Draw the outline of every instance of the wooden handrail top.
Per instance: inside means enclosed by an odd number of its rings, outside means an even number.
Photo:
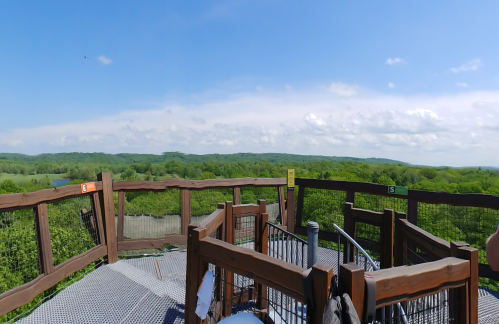
[[[196,180],[172,179],[166,179],[158,182],[148,181],[121,181],[113,183],[113,191],[117,191],[121,190],[126,191],[139,191],[143,190],[152,191],[163,191],[170,188],[188,189],[192,190],[213,189],[240,187],[275,187],[284,186],[288,183],[286,178],[238,178],[234,179],[218,179]]]
[[[60,187],[53,189],[45,189],[30,193],[24,193],[4,194],[0,195],[0,210],[7,209],[16,209],[26,207],[31,207],[43,202],[49,203],[64,199],[88,195],[93,193],[86,193],[82,194],[80,185],[70,185],[68,186]],[[98,191],[102,190],[102,182],[95,182],[96,190]]]
[[[418,247],[423,248],[427,252],[437,257],[442,258],[448,257],[450,254],[450,243],[442,239],[427,232],[405,219],[397,219],[395,220],[397,228],[401,230],[403,236],[407,239],[416,243]]]
[[[304,301],[305,295],[302,276],[305,270],[298,266],[249,249],[240,247],[209,237],[206,237],[199,241],[199,254],[206,260],[217,265],[239,274],[253,278],[256,281],[264,281],[265,284],[289,296],[298,297],[299,300]]]
[[[383,223],[383,219],[384,213],[381,213],[363,209],[353,208],[352,208],[351,212],[351,216],[355,221],[359,221],[363,223],[370,224],[376,226],[381,226]],[[352,203],[348,203],[346,204],[350,204]]]
[[[255,204],[242,204],[240,205],[234,205],[233,208],[233,215],[252,214],[258,214],[260,211],[260,206]]]
[[[433,294],[441,290],[451,287],[463,285],[466,279],[470,278],[470,266],[469,261],[452,257],[449,257],[438,261],[411,266],[405,266],[397,267],[371,272],[365,272],[376,280],[376,295],[377,307],[380,307],[403,301],[425,296]]]
[[[209,235],[215,230],[224,222],[225,216],[225,209],[217,209],[205,219],[196,227],[204,231],[206,233],[201,236]]]

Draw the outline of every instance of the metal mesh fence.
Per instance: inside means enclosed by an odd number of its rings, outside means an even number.
[[[269,222],[274,223],[281,219],[280,215],[278,193],[278,189],[274,187],[244,187],[240,189],[241,199],[241,204],[257,204],[259,199],[264,199],[266,202],[266,212],[268,215]]]
[[[217,209],[217,203],[224,203],[227,201],[233,201],[233,188],[227,189],[217,189],[195,190],[191,190],[191,224],[198,224],[200,223],[213,212]]]
[[[162,237],[167,234],[179,234],[181,230],[181,219],[180,212],[181,198],[179,189],[168,189],[163,192],[152,192],[148,191],[132,192],[125,193],[124,224],[124,240],[144,238],[157,238]],[[117,215],[116,217],[116,227],[117,225]]]
[[[246,248],[255,249],[255,227],[256,217],[253,215],[246,215],[244,216],[234,216],[235,220],[234,243],[236,245],[240,245]]]
[[[38,258],[38,251],[34,218],[34,213],[32,209],[22,209],[8,212],[0,212],[0,294],[35,279],[40,273],[40,268]]]
[[[225,269],[218,268],[210,263],[209,268],[214,274],[214,281],[212,295],[212,301],[207,318],[207,323],[215,323],[225,318],[227,313],[231,316],[238,316],[238,322],[244,322],[245,317],[255,316],[260,319],[263,323],[306,323],[306,306],[281,292],[271,288],[264,288],[263,293],[258,291],[253,280],[247,277],[237,275],[240,279],[233,282]]]
[[[354,200],[354,207],[378,212],[382,212],[386,209],[392,209],[395,211],[407,213],[407,199],[403,199],[395,197],[382,196],[356,192]]]
[[[90,196],[85,196],[67,199],[55,203],[47,204],[49,227],[54,266],[61,264],[71,258],[89,250],[99,244],[99,237],[97,227],[97,222],[92,207]]]
[[[302,267],[307,269],[307,242],[304,240],[272,224],[266,223],[269,227],[268,246],[268,255],[273,257]]]
[[[342,191],[310,188],[305,188],[304,196],[302,220],[302,226],[306,226],[308,221],[314,221],[318,223],[320,227],[320,230],[330,231],[334,231],[333,224],[335,223],[342,228],[344,223],[344,207],[346,200],[346,192]],[[298,200],[296,200],[296,205],[298,205]]]

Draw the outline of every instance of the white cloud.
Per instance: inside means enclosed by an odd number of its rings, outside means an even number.
[[[388,85],[389,88],[395,88],[395,84],[394,84],[391,82],[389,82]]]
[[[287,92],[291,92],[293,89],[294,88],[290,85],[286,85],[286,87],[285,87]]]
[[[405,61],[403,59],[399,58],[388,58],[385,63],[385,64],[392,65],[396,65],[405,63]]]
[[[475,71],[477,70],[483,65],[480,59],[475,59],[462,65],[458,67],[451,68],[450,71],[453,73],[465,72],[470,71]]]
[[[467,88],[468,86],[468,84],[464,82],[458,82],[457,81],[456,86],[464,88]]]
[[[336,95],[340,97],[353,97],[357,95],[356,86],[354,86],[338,82],[338,83],[333,82],[329,87],[329,91]]]
[[[102,55],[98,57],[98,60],[102,62],[104,65],[108,65],[112,63],[112,60],[103,55]]]
[[[322,90],[302,92],[278,93],[268,91],[228,96],[224,99],[213,99],[199,95],[196,104],[179,101],[149,110],[126,111],[112,116],[98,116],[92,119],[31,128],[0,131],[0,152],[14,152],[32,154],[56,152],[112,152],[160,153],[166,151],[178,151],[196,154],[250,152],[281,152],[301,154],[391,158],[417,164],[462,166],[467,165],[496,165],[499,160],[499,144],[496,140],[499,127],[499,91],[469,91],[448,95],[409,96],[377,93],[359,88],[358,94],[345,101],[344,96],[334,97]]]
[[[256,90],[259,92],[263,91],[263,87],[262,86],[258,86],[257,85]]]

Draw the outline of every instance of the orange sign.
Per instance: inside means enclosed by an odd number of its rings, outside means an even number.
[[[93,183],[89,183],[81,184],[81,191],[82,193],[86,193],[96,191],[95,183],[91,182]]]

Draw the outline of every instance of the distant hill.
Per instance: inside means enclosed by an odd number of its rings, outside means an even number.
[[[179,160],[187,163],[192,162],[206,162],[210,161],[231,162],[254,162],[267,161],[273,163],[295,163],[325,161],[345,162],[346,161],[367,163],[370,164],[408,164],[403,162],[389,159],[377,158],[363,158],[345,157],[289,154],[279,153],[246,153],[224,154],[209,154],[203,155],[189,154],[185,154],[178,152],[166,152],[161,155],[147,154],[131,154],[125,153],[117,154],[95,153],[59,153],[51,154],[29,155],[10,153],[0,153],[0,160],[31,162],[39,163],[44,162],[57,162],[102,163],[139,163],[143,162],[162,163],[168,160]]]

